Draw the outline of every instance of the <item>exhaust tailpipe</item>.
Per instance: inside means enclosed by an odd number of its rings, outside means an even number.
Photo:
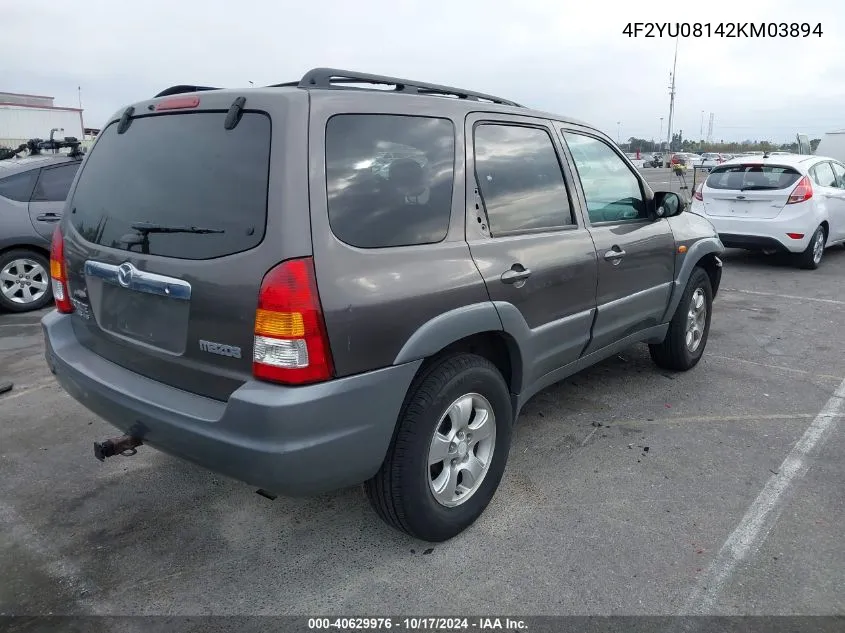
[[[94,454],[97,459],[102,462],[108,457],[118,455],[127,456],[131,456],[137,453],[136,447],[143,445],[142,440],[136,437],[128,435],[124,435],[120,437],[108,439],[102,442],[94,442]]]

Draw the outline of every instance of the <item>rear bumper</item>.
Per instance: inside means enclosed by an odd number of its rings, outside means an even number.
[[[750,250],[771,250],[783,253],[791,252],[781,242],[774,238],[769,237],[723,233],[718,233],[723,244],[728,248],[736,248]]]
[[[801,253],[806,249],[816,229],[822,221],[823,217],[816,217],[816,213],[789,209],[782,211],[776,218],[742,218],[726,216],[714,216],[706,214],[700,201],[694,201],[691,211],[708,219],[717,231],[724,246],[730,248],[741,248],[751,250],[773,250],[781,252]],[[802,239],[791,239],[787,233],[803,233]]]
[[[385,457],[405,394],[422,360],[315,385],[291,388],[251,380],[235,391],[226,403],[174,388],[135,373],[106,360],[80,345],[74,334],[70,316],[53,311],[42,319],[46,361],[65,390],[83,405],[125,433],[138,437],[154,448],[271,492],[292,495],[314,494],[361,483],[374,475]]]

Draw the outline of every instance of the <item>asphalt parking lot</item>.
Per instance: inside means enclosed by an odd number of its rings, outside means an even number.
[[[71,399],[54,383],[44,363],[38,314],[0,316],[0,377],[15,381],[15,389],[0,400],[0,613],[31,614],[432,614],[578,615],[711,613],[784,615],[845,614],[845,494],[845,426],[840,423],[845,385],[845,355],[840,334],[845,328],[845,248],[834,247],[817,271],[797,270],[769,257],[729,250],[705,356],[695,369],[682,375],[659,371],[641,345],[536,395],[519,418],[504,480],[490,507],[475,525],[454,540],[436,546],[409,539],[380,523],[357,488],[309,499],[263,498],[249,488],[142,446],[136,456],[95,461],[91,443],[117,433]],[[667,170],[644,170],[655,189],[677,188],[677,179]]]

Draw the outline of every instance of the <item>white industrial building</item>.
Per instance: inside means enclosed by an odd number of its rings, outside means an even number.
[[[52,129],[58,128],[54,138],[75,137],[81,141],[85,138],[82,114],[82,109],[78,108],[55,106],[53,97],[4,92],[0,92],[0,146],[15,147],[33,138],[48,139]]]

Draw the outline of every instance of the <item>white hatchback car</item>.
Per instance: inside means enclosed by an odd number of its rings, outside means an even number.
[[[752,250],[792,253],[799,267],[817,269],[827,246],[845,242],[845,165],[833,159],[820,156],[792,155],[740,156],[715,167],[701,184],[696,186],[690,211],[706,218],[713,224],[724,246]]]

